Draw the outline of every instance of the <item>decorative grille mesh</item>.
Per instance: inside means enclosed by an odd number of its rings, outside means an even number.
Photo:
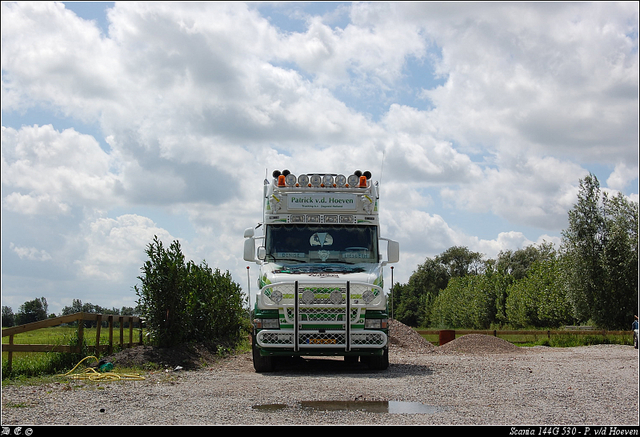
[[[346,347],[345,340],[347,334],[343,331],[328,331],[323,333],[314,331],[299,331],[298,347],[303,348],[307,347],[322,348]],[[260,346],[267,347],[273,347],[294,348],[294,335],[293,331],[279,330],[263,330],[258,333],[257,337],[257,341]],[[383,332],[377,331],[351,332],[351,347],[366,348],[385,347],[387,340],[387,335]]]
[[[364,322],[363,314],[364,308],[378,304],[384,304],[384,298],[381,288],[370,284],[360,283],[349,283],[349,302],[347,295],[347,284],[343,282],[336,283],[298,283],[298,298],[296,303],[296,283],[284,283],[270,284],[262,289],[263,303],[273,308],[280,308],[284,317],[284,323],[292,325],[294,328],[274,330],[261,330],[257,336],[258,344],[263,347],[300,349],[307,348],[367,348],[380,348],[386,345],[388,336],[382,331],[362,329]],[[327,326],[327,329],[309,329],[310,325]],[[360,326],[356,329],[352,329],[354,325]],[[296,321],[296,310],[298,316]]]

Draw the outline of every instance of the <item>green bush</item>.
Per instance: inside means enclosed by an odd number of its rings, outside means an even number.
[[[164,248],[161,241],[155,236],[153,242],[149,244],[146,252],[149,258],[142,268],[143,273],[139,278],[142,285],[133,287],[139,298],[138,303],[142,317],[146,319],[147,329],[151,333],[153,342],[159,346],[168,347],[189,342],[197,342],[214,345],[234,346],[241,340],[243,329],[247,324],[243,307],[244,296],[239,285],[233,282],[229,273],[222,274],[217,268],[214,272],[204,261],[198,266],[191,261],[186,262],[178,241],[174,241],[168,249]]]

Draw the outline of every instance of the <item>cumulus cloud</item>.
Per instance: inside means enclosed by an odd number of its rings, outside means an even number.
[[[167,246],[175,239],[167,231],[159,227],[151,219],[133,214],[126,214],[113,219],[109,218],[98,218],[85,226],[81,240],[85,247],[82,257],[75,261],[81,279],[107,280],[115,283],[128,280],[133,285],[138,274],[146,259],[144,249],[152,241],[155,236]]]
[[[118,183],[117,176],[111,173],[112,159],[100,147],[93,136],[80,134],[73,129],[67,129],[61,132],[55,131],[51,125],[39,126],[24,126],[18,130],[2,127],[2,183],[5,193],[10,192],[3,200],[3,204],[9,209],[27,214],[36,214],[69,213],[71,203],[98,206],[105,202],[113,201],[113,193]]]
[[[619,191],[623,191],[633,180],[637,180],[638,176],[638,166],[634,164],[626,163],[620,163],[615,166],[614,170],[606,181],[607,187]]]
[[[443,198],[457,207],[473,212],[491,212],[512,222],[549,230],[562,229],[566,221],[567,212],[576,201],[576,181],[586,176],[587,172],[578,165],[549,157],[523,156],[507,157],[503,155],[494,165],[487,166],[479,177],[471,183],[447,187],[442,190]]]
[[[122,97],[118,92],[121,85],[120,65],[111,40],[103,38],[94,23],[79,19],[61,3],[55,2],[2,3],[2,104],[3,110],[24,110],[42,104],[83,121],[97,120],[104,105]]]
[[[51,255],[47,251],[43,249],[39,249],[32,247],[20,247],[16,246],[12,243],[10,243],[10,248],[17,254],[20,259],[26,259],[32,261],[47,261],[51,259]]]
[[[637,153],[624,146],[637,141],[638,107],[630,103],[637,100],[638,86],[637,27],[637,9],[627,4],[608,5],[595,3],[580,6],[576,4],[510,5],[503,6],[496,4],[413,6],[410,11],[426,20],[425,30],[442,48],[442,56],[437,65],[439,73],[447,76],[446,84],[423,93],[435,104],[434,112],[446,133],[466,147],[473,149],[479,144],[491,149],[519,147],[523,150],[534,149],[541,152],[570,156],[585,163],[595,159],[615,163],[620,153],[625,153],[629,159],[637,159]]]

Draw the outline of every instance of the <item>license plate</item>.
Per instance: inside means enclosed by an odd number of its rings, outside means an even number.
[[[312,344],[336,344],[336,339],[327,339],[315,338],[311,338],[313,339],[309,339],[309,343]]]

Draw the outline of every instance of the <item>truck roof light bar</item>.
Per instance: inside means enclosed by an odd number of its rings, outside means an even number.
[[[302,174],[297,177],[288,170],[278,171],[280,170],[273,170],[273,177],[277,186],[281,188],[290,188],[294,187],[303,188],[367,188],[372,175],[370,171],[363,172],[357,169],[352,175],[347,177],[342,174],[324,174],[320,173]]]

